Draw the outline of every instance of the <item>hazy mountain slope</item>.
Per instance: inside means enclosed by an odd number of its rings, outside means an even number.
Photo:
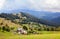
[[[56,22],[54,23],[60,24],[60,17],[57,17],[53,19],[50,21]]]
[[[24,23],[34,22],[43,24],[48,25],[55,26],[59,26],[60,24],[58,24],[54,22],[46,20],[41,18],[35,17],[35,16],[28,13],[22,12],[18,13],[11,13],[13,14],[2,13],[0,14],[0,18],[5,18],[7,20],[13,21],[12,22],[17,24]]]
[[[26,23],[33,22],[37,22],[38,24],[39,21],[40,20],[35,17],[31,15],[26,14],[21,12],[21,13],[16,14],[12,13],[13,14],[1,13],[0,15],[0,19],[4,22],[0,22],[4,24],[3,25],[5,24],[6,25],[6,24],[10,26],[15,26],[18,25],[21,26],[18,24],[22,23]],[[3,18],[3,19],[2,20],[2,18]],[[6,22],[7,23],[5,23],[5,22]],[[9,22],[10,22],[10,23],[9,24]],[[11,23],[12,23],[12,24],[11,25]],[[16,24],[16,25],[15,25],[15,24]]]
[[[53,23],[54,24],[60,25],[60,22],[59,24],[60,20],[58,18],[59,16],[60,18],[60,12],[53,12],[41,11],[37,11],[27,10],[23,10],[21,11],[26,12],[38,18],[46,20],[51,24]],[[53,21],[51,20],[55,20],[55,19],[59,20],[59,21]]]

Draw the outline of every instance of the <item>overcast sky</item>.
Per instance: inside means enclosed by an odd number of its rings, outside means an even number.
[[[3,10],[10,10],[23,9],[29,9],[39,11],[44,11],[42,10],[47,11],[49,11],[60,12],[60,0],[0,0],[0,11]]]

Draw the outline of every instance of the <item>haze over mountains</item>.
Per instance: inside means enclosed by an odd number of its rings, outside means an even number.
[[[53,23],[60,24],[60,12],[55,12],[43,11],[38,11],[26,10],[24,11],[23,9],[23,12],[27,12],[32,15],[38,18],[42,19],[53,22]]]
[[[60,24],[60,12],[55,12],[43,11],[36,11],[23,9],[21,10],[17,10],[7,11],[10,13],[14,13],[21,12],[28,13],[40,19],[43,19],[57,24]]]
[[[0,0],[0,13],[17,13],[21,12],[28,13],[40,19],[47,20],[48,22],[46,23],[51,22],[55,24],[58,24],[59,26],[60,22],[60,4],[59,0],[23,0],[25,1],[21,0],[7,0],[9,1],[5,0]]]
[[[17,13],[22,12],[26,14],[30,14],[28,17],[31,16],[32,15],[33,18],[31,19],[33,19],[35,16],[37,20],[37,18],[41,20],[38,21],[44,24],[53,25],[57,26],[58,25],[59,27],[60,23],[60,12],[53,12],[41,11],[36,11],[23,9],[21,10],[15,10],[9,11],[5,11],[5,13],[10,13],[8,16],[12,13],[16,14]],[[13,18],[15,17],[14,15]],[[2,15],[3,15],[3,14],[2,13]],[[12,16],[12,15],[11,14],[11,16]],[[32,17],[30,17],[30,18],[31,18]]]

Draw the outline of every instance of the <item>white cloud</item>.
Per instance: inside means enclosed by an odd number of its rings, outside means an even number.
[[[13,0],[9,1],[11,0],[7,1],[7,0],[6,1],[3,7],[3,10],[12,10],[24,8],[28,7],[28,5],[27,1],[17,0]]]
[[[19,9],[26,8],[39,11],[43,10],[46,11],[57,11],[58,12],[59,11],[60,13],[60,0],[7,0],[9,1],[5,0],[6,1],[3,0],[1,1],[0,2],[0,8],[4,8],[2,9],[4,10],[8,9],[6,10],[10,9],[9,10]],[[3,5],[4,5],[4,6],[3,7]]]
[[[32,6],[30,7],[35,7],[36,10],[40,10],[49,11],[57,11],[58,12],[59,11],[60,13],[60,0],[33,0],[31,1],[32,0],[28,1],[32,3]]]
[[[1,10],[5,2],[5,0],[0,0],[0,8]]]

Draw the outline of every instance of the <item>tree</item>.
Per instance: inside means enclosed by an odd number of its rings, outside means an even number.
[[[7,28],[6,31],[9,32],[10,32],[10,29]]]
[[[0,26],[0,30],[1,32],[1,28]]]
[[[49,28],[47,28],[47,31],[49,31]]]
[[[23,26],[24,31],[25,30],[27,30],[29,29],[25,26]]]
[[[1,25],[3,25],[3,23],[0,24]]]
[[[4,25],[2,28],[3,33],[4,32],[6,28],[5,27]]]
[[[41,28],[38,28],[38,31],[41,31]]]
[[[44,31],[46,31],[47,30],[44,26]]]
[[[14,30],[14,27],[11,27],[11,30]]]
[[[5,31],[10,32],[10,30],[9,26],[3,26],[2,29],[3,33]]]
[[[10,32],[10,30],[9,26],[5,26],[6,29],[4,29],[8,32]]]
[[[51,28],[51,31],[54,31],[54,28]]]

